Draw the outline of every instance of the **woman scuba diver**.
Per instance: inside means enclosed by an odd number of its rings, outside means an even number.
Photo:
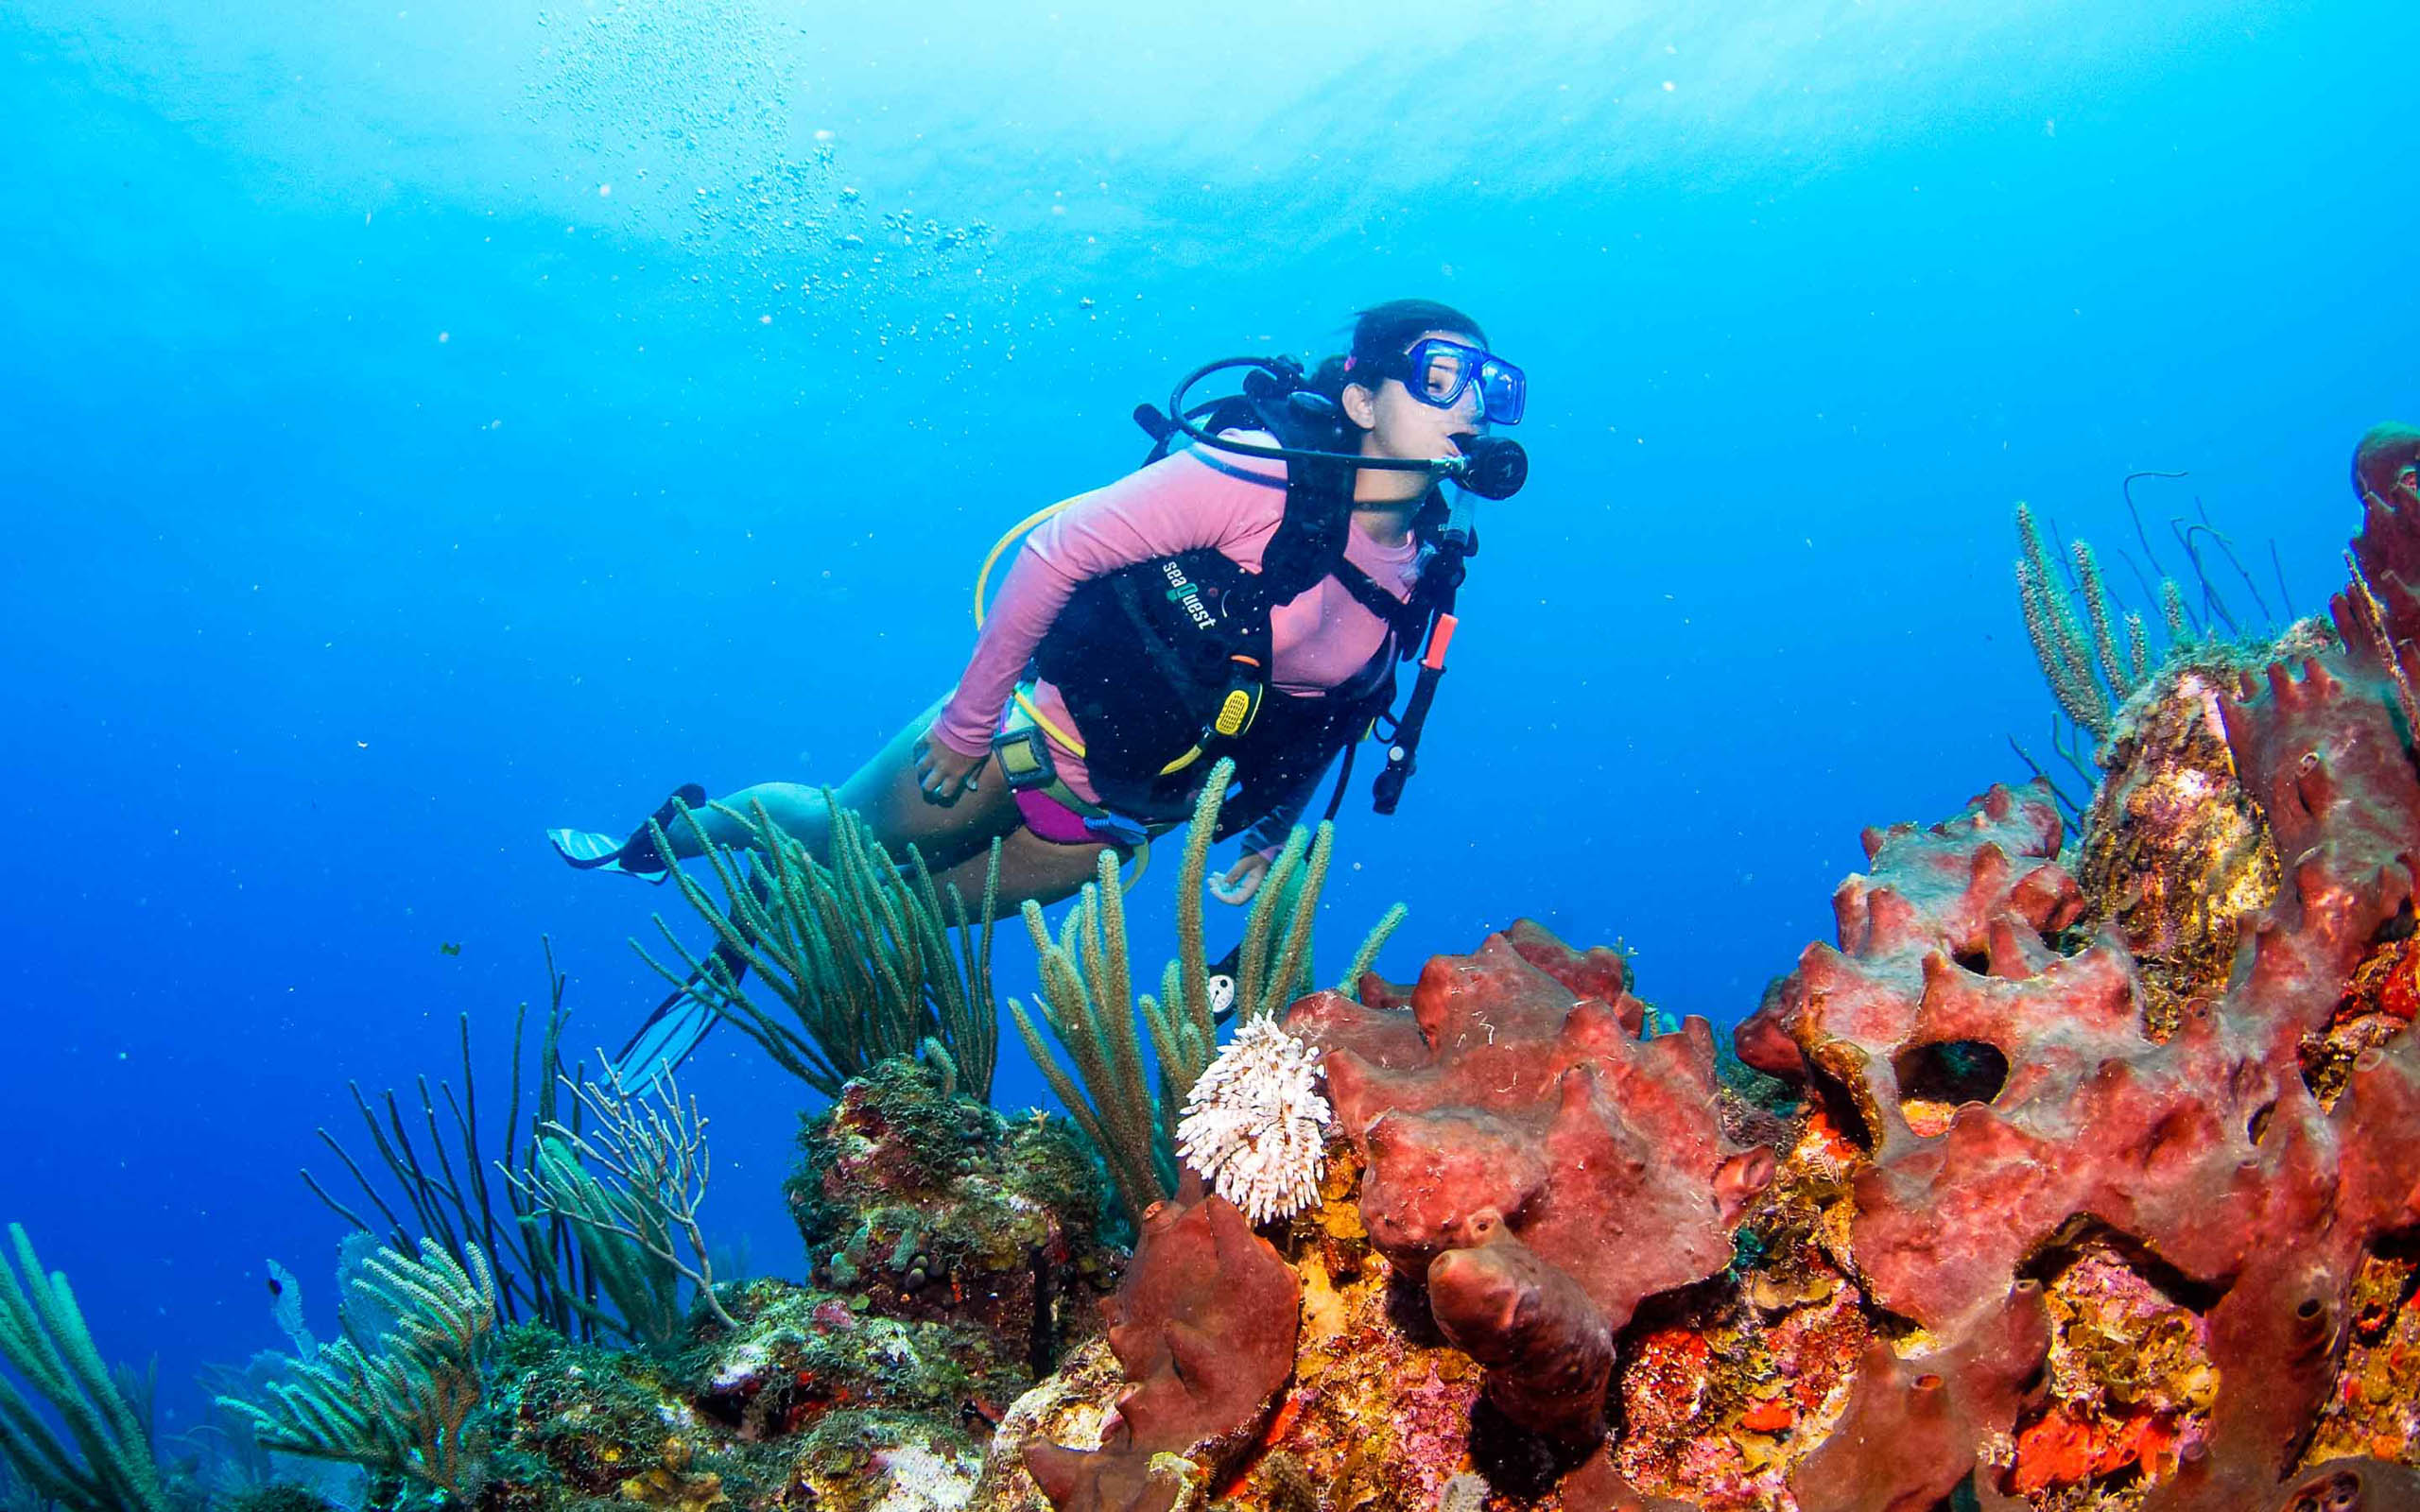
[[[1395,736],[1378,806],[1391,809],[1451,629],[1451,596],[1471,541],[1438,487],[1447,477],[1488,498],[1509,495],[1527,471],[1519,447],[1487,433],[1521,419],[1526,383],[1519,369],[1488,352],[1478,322],[1439,302],[1406,300],[1361,312],[1347,353],[1330,358],[1305,382],[1291,365],[1244,358],[1201,369],[1179,387],[1170,417],[1137,411],[1166,453],[1130,475],[1038,516],[988,613],[969,661],[953,692],[900,731],[834,794],[893,854],[914,844],[941,885],[979,898],[992,842],[1000,840],[999,911],[1066,898],[1095,877],[1102,847],[1127,854],[1189,816],[1201,781],[1220,755],[1236,761],[1236,783],[1222,812],[1221,833],[1243,830],[1242,852],[1209,886],[1223,902],[1247,903],[1331,764],[1389,711],[1397,662],[1424,652],[1422,684]],[[665,856],[646,825],[627,839],[562,829],[548,833],[568,863],[659,880],[702,847],[667,803],[655,818],[673,849]],[[823,855],[831,819],[821,789],[768,782],[720,800],[744,815],[759,806],[779,828]],[[717,845],[747,845],[751,834],[692,785],[678,793]],[[1246,397],[1185,409],[1185,392],[1209,371],[1247,367]]]

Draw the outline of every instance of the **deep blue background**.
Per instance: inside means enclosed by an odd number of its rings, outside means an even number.
[[[1374,31],[1283,13],[1132,25],[1114,8],[946,8],[901,26],[658,0],[643,10],[694,55],[615,52],[639,7],[269,5],[216,22],[184,8],[35,0],[0,15],[0,666],[6,666],[0,1204],[75,1280],[111,1354],[161,1353],[168,1378],[269,1344],[263,1258],[321,1282],[339,1228],[293,1177],[352,1116],[344,1090],[451,1072],[464,1011],[491,1066],[513,1005],[544,991],[538,937],[552,934],[584,1042],[615,1042],[654,988],[622,941],[675,897],[562,869],[538,838],[546,823],[625,826],[678,781],[838,780],[963,663],[971,571],[1002,525],[1130,466],[1142,443],[1124,415],[1195,360],[1237,350],[1322,351],[1357,304],[1414,292],[1467,305],[1532,376],[1532,486],[1487,515],[1455,663],[1417,784],[1392,821],[1347,809],[1328,961],[1393,899],[1413,912],[1383,963],[1398,976],[1525,912],[1583,944],[1626,937],[1652,1000],[1728,1025],[1818,936],[1866,823],[1940,818],[2014,768],[2004,736],[2038,741],[2049,710],[2014,607],[2010,507],[2026,497],[2067,533],[2122,544],[2118,479],[2136,467],[2193,470],[2147,492],[2160,519],[2199,496],[2257,562],[2273,538],[2299,610],[2319,605],[2355,520],[2343,468],[2361,427],[2420,409],[2414,351],[2411,7],[2212,3],[2114,21],[2086,7],[1742,6],[1720,17],[1409,5]],[[726,1035],[689,1079],[717,1131],[717,1228],[752,1236],[758,1268],[797,1269],[777,1194],[801,1091]],[[752,172],[802,185],[816,229],[752,215]],[[884,232],[891,211],[984,232],[942,253]],[[1141,957],[1165,952],[1168,865],[1143,889]],[[1013,1051],[1001,1103],[1045,1095]],[[1030,952],[1003,935],[1003,979],[1025,990]]]

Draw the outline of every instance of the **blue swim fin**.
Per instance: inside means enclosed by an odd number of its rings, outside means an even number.
[[[698,783],[683,784],[650,816],[650,825],[643,825],[628,840],[617,840],[608,833],[562,828],[548,829],[546,837],[565,862],[577,868],[616,872],[659,885],[669,877],[671,868],[653,844],[651,826],[670,826],[678,817],[676,800],[693,810],[703,807],[708,799],[704,791]]]
[[[614,1059],[614,1070],[621,1087],[633,1090],[647,1088],[662,1075],[677,1070],[710,1032],[721,1015],[713,1005],[718,988],[702,972],[693,973],[686,984],[660,1002]],[[746,970],[744,956],[718,945],[713,956],[730,974],[735,986]]]
[[[589,869],[631,875],[659,885],[669,877],[669,868],[660,866],[652,869],[639,869],[625,866],[620,858],[625,843],[604,833],[579,831],[567,828],[553,828],[545,832],[549,842],[567,864],[579,869]]]
[[[746,954],[727,944],[717,944],[704,970],[691,973],[683,985],[658,1004],[613,1060],[614,1070],[624,1089],[644,1089],[664,1074],[677,1071],[721,1018],[720,1002],[743,982],[749,966]],[[744,881],[761,904],[769,894],[769,887],[750,864]]]

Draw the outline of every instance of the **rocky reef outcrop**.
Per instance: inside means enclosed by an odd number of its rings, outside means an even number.
[[[2087,1505],[2105,1494],[2151,1508],[2260,1505],[2313,1453],[2411,1452],[2410,1385],[2347,1378],[2385,1325],[2381,1290],[2407,1305],[2420,1171],[2420,1060],[2410,1036],[2413,876],[2420,797],[2397,685],[2405,669],[2380,657],[2375,609],[2357,586],[2333,603],[2333,637],[2296,631],[2256,671],[2216,656],[2176,663],[2130,709],[2074,871],[2061,862],[2061,824],[2045,792],[1996,789],[1948,824],[1868,835],[1873,869],[1840,891],[1841,947],[1816,947],[1739,1041],[1750,1063],[1807,1085],[1821,1105],[1807,1135],[1850,1147],[1827,1156],[1830,1213],[1805,1228],[1898,1335],[1876,1343],[1874,1366],[1934,1359],[1935,1428],[1918,1433],[1882,1370],[1861,1371],[1849,1413],[1894,1425],[1885,1456],[1829,1442],[1810,1453],[1796,1483],[1854,1482],[1861,1496],[1923,1504],[1970,1483],[1982,1505]],[[2400,645],[2420,622],[2403,567],[2415,522],[2375,498],[2356,551],[2384,600],[2385,643]],[[2343,1419],[2374,1398],[2397,1419],[2391,1432],[2349,1433]]]
[[[948,1322],[979,1331],[993,1354],[1020,1361],[1037,1378],[1098,1328],[1098,1304],[1115,1285],[1123,1253],[1100,1233],[1106,1216],[1092,1160],[1068,1124],[1038,1114],[1013,1120],[972,1100],[947,1095],[929,1068],[894,1058],[847,1084],[834,1106],[807,1117],[802,1129],[800,1161],[785,1188],[818,1286],[855,1298],[863,1312],[908,1322]]]
[[[917,1512],[965,1504],[995,1423],[1015,1400],[1098,1332],[1098,1300],[1115,1286],[1122,1256],[1098,1237],[1103,1196],[1096,1172],[1066,1125],[1038,1116],[1014,1120],[949,1092],[930,1069],[904,1059],[881,1062],[803,1125],[800,1163],[786,1189],[810,1258],[810,1282],[754,1280],[721,1289],[735,1331],[702,1320],[688,1349],[646,1352],[575,1344],[542,1327],[510,1330],[493,1364],[475,1437],[486,1447],[477,1506],[542,1512],[609,1502],[700,1512],[752,1507],[816,1507],[830,1512]]]
[[[1105,1306],[1107,1348],[1125,1383],[1098,1428],[1098,1449],[1065,1448],[1045,1434],[1023,1431],[1035,1420],[1002,1429],[1002,1446],[1015,1448],[1035,1486],[1062,1512],[1167,1512],[1252,1446],[1294,1366],[1300,1289],[1295,1273],[1227,1201],[1188,1181],[1176,1199],[1157,1205],[1147,1214],[1125,1285]]]
[[[1616,1340],[1646,1297],[1708,1279],[1731,1261],[1731,1229],[1774,1169],[1771,1151],[1735,1147],[1725,1137],[1716,1107],[1715,1044],[1705,1021],[1689,1019],[1677,1034],[1642,1039],[1643,1005],[1627,990],[1626,962],[1614,951],[1575,952],[1528,922],[1488,940],[1474,957],[1434,959],[1401,1008],[1381,989],[1368,1005],[1328,992],[1295,1005],[1288,1026],[1327,1051],[1325,1067],[1339,1127],[1363,1163],[1359,1212],[1374,1246],[1407,1280],[1425,1281],[1429,1311],[1443,1336],[1486,1366],[1489,1401],[1517,1426],[1564,1444],[1586,1445],[1601,1437]]]

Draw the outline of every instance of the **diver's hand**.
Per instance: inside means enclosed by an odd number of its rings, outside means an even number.
[[[926,802],[946,806],[955,802],[961,793],[977,787],[977,776],[989,754],[967,757],[932,739],[929,731],[914,747],[915,770],[919,787]]]
[[[1210,879],[1208,885],[1211,892],[1219,902],[1232,905],[1243,905],[1253,899],[1270,868],[1270,859],[1255,851],[1248,851],[1221,875]]]

